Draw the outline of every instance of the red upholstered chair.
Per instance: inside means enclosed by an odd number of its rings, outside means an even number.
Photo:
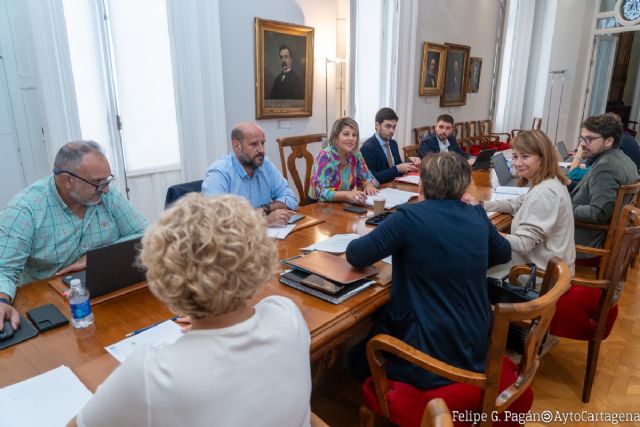
[[[556,301],[569,288],[570,274],[567,264],[555,257],[549,262],[542,286],[543,296],[530,302],[511,304],[498,304],[494,307],[492,327],[484,372],[474,372],[458,368],[428,355],[391,336],[382,334],[374,337],[367,343],[367,357],[372,374],[362,386],[363,401],[360,409],[361,425],[373,427],[376,415],[380,415],[401,426],[420,426],[426,404],[432,399],[442,398],[450,409],[457,412],[468,411],[481,414],[501,413],[506,410],[524,414],[532,407],[533,395],[530,386],[539,364],[538,351],[554,312]],[[422,368],[453,381],[453,383],[430,390],[419,389],[409,384],[391,380],[386,376],[385,365],[387,352]],[[530,327],[521,361],[517,365],[504,355],[509,323],[524,324]],[[492,425],[490,417],[478,424],[482,426]],[[517,425],[517,423],[504,421],[493,425]],[[458,421],[454,425],[461,426],[471,424]]]
[[[492,149],[501,150],[501,144],[497,136],[483,135],[479,136],[473,136],[462,138],[457,141],[464,151],[474,156],[477,156],[481,150],[488,149]]]
[[[622,211],[623,206],[627,204],[637,205],[638,201],[638,197],[640,193],[640,180],[638,183],[620,186],[617,193],[616,199],[612,213],[610,224],[594,224],[575,220],[575,224],[579,227],[606,231],[603,249],[606,251],[601,254],[593,252],[590,247],[578,245],[576,247],[577,252],[589,253],[598,255],[591,258],[584,258],[575,260],[577,265],[588,266],[596,269],[596,277],[600,278],[600,272],[603,272],[606,268],[610,250],[616,228],[617,223]]]
[[[592,280],[576,277],[572,278],[572,285],[569,291],[558,300],[555,316],[551,322],[550,333],[560,337],[588,341],[588,351],[582,398],[585,403],[589,401],[597,366],[601,341],[608,337],[618,314],[617,302],[628,270],[635,254],[632,249],[640,243],[640,209],[627,204],[623,209],[609,250],[598,249],[592,253],[610,252],[602,280]]]

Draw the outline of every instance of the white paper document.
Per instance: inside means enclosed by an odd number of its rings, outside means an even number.
[[[519,197],[519,196],[528,192],[530,188],[528,187],[523,187],[501,186],[497,186],[494,191],[491,198],[491,201],[508,199],[515,198]]]
[[[284,227],[268,227],[267,230],[267,236],[282,240],[284,239],[292,232],[296,225],[294,224],[290,224]]]
[[[500,212],[488,211],[486,213],[489,219],[490,217],[490,219],[498,215],[499,213]]]
[[[159,346],[171,344],[184,334],[181,329],[173,320],[168,320],[157,325],[109,346],[104,348],[121,363],[122,363],[139,348],[146,346]]]
[[[385,188],[380,190],[377,196],[368,196],[366,201],[366,205],[373,206],[375,197],[381,197],[385,199],[385,209],[391,209],[397,206],[408,202],[411,197],[417,196],[417,193],[400,190],[389,188]]]
[[[52,370],[0,390],[0,425],[4,426],[19,427],[44,426],[65,426],[80,410],[93,395],[67,366],[61,366]]]
[[[420,181],[420,176],[418,175],[407,175],[400,177],[394,179],[397,181],[418,185],[419,185]]]
[[[360,237],[358,234],[337,234],[328,238],[305,248],[302,248],[302,250],[315,250],[327,252],[332,253],[342,253],[346,251],[346,247],[351,241]]]
[[[570,167],[572,163],[570,162],[558,162],[558,165],[561,167],[568,168]]]

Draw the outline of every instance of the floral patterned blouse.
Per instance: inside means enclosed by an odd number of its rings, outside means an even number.
[[[334,146],[327,146],[318,153],[311,172],[311,176],[309,192],[309,197],[314,200],[323,201],[332,201],[336,191],[350,191],[357,187],[363,189],[369,182],[375,186],[379,185],[377,181],[369,170],[360,152],[353,152],[347,153],[345,162],[341,163],[338,151]]]

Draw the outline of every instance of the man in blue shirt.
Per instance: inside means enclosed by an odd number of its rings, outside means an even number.
[[[409,172],[417,172],[420,159],[411,157],[410,162],[403,163],[401,159],[397,143],[393,138],[397,124],[398,117],[394,110],[390,108],[382,108],[377,113],[375,119],[375,129],[376,133],[363,144],[361,149],[361,153],[369,169],[377,180],[381,184],[391,181],[395,178]]]
[[[20,284],[84,269],[86,265],[85,251],[139,235],[144,231],[147,222],[117,189],[109,185],[114,179],[107,159],[98,144],[92,141],[78,141],[65,144],[56,155],[53,174],[40,179],[15,196],[0,213],[0,331],[3,327],[2,320],[7,318],[15,329],[19,323],[18,312],[10,305]]]
[[[263,130],[255,123],[240,123],[233,127],[231,135],[233,152],[214,162],[209,168],[203,182],[202,191],[203,195],[215,195],[229,193],[235,194],[245,197],[255,208],[263,210],[269,226],[285,226],[292,213],[298,206],[298,200],[291,188],[280,172],[264,154],[265,135]]]

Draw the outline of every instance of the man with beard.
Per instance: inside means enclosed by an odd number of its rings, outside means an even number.
[[[86,265],[85,251],[139,235],[144,232],[147,222],[118,190],[110,185],[114,178],[107,159],[95,141],[78,141],[65,144],[55,156],[53,174],[40,179],[15,196],[0,213],[0,330],[4,329],[2,319],[8,319],[15,330],[19,323],[19,314],[11,305],[17,286],[33,281],[84,269]]]
[[[419,147],[418,152],[419,157],[422,158],[428,153],[449,152],[454,152],[465,158],[472,165],[475,159],[469,155],[469,154],[463,151],[457,143],[453,131],[454,120],[452,116],[448,114],[443,114],[438,116],[434,132],[423,139]]]
[[[288,46],[282,45],[279,49],[279,55],[281,63],[281,71],[275,79],[270,94],[269,99],[304,99],[304,90],[300,79],[293,70],[292,67],[293,56]]]
[[[240,123],[233,127],[231,135],[233,152],[214,162],[209,168],[203,182],[202,191],[203,195],[215,195],[229,193],[244,197],[251,203],[254,208],[263,210],[269,226],[285,226],[291,215],[298,205],[298,201],[294,193],[282,175],[264,153],[265,135],[263,130],[255,123]]]

